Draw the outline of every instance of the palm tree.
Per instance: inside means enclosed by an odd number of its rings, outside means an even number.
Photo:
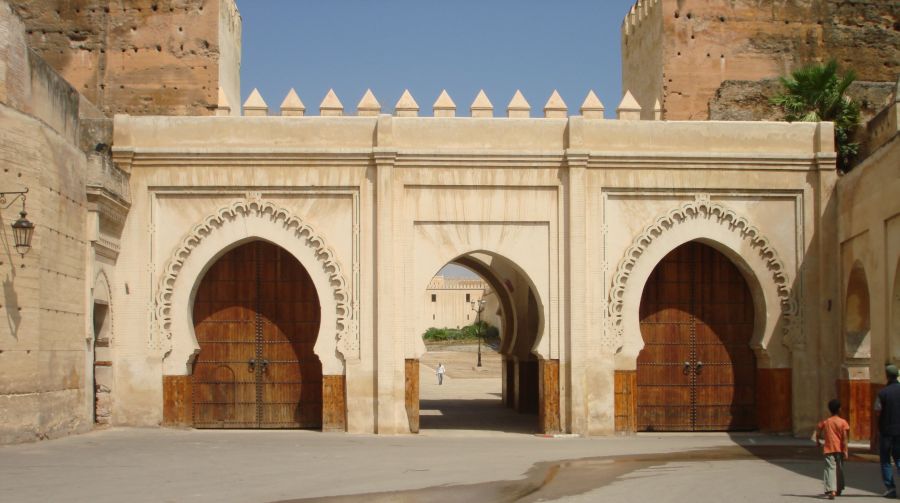
[[[789,122],[798,121],[808,122],[831,121],[835,123],[835,142],[837,150],[837,166],[842,171],[849,171],[851,161],[858,154],[859,144],[852,141],[852,135],[859,121],[859,105],[844,94],[856,77],[855,73],[851,70],[846,71],[842,76],[838,75],[838,64],[833,58],[824,64],[813,64],[794,71],[790,77],[781,77],[780,81],[784,89],[783,93],[772,98],[772,102],[784,110],[786,118]]]

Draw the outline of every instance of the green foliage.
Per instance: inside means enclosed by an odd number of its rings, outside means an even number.
[[[494,336],[499,337],[499,333],[498,329],[483,321],[480,324],[476,323],[460,328],[462,329],[441,328],[431,327],[423,334],[423,338],[426,342],[431,341],[454,341],[477,340],[479,334],[486,338]]]
[[[847,171],[853,159],[858,154],[859,144],[852,141],[854,131],[859,122],[859,105],[844,94],[856,77],[852,70],[846,71],[842,76],[838,74],[838,64],[833,58],[824,64],[813,64],[794,71],[790,77],[782,77],[780,81],[785,91],[770,100],[783,109],[787,120],[808,122],[833,121],[835,126],[835,142],[837,150],[837,165],[843,171]]]

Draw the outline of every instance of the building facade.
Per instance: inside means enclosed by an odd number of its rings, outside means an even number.
[[[116,425],[321,429],[354,433],[407,434],[418,424],[418,364],[430,313],[422,301],[438,272],[449,262],[467,267],[483,278],[499,302],[505,404],[535,416],[534,431],[601,435],[642,431],[755,430],[808,435],[828,398],[844,394],[855,436],[865,437],[871,398],[885,361],[897,361],[897,245],[897,106],[873,119],[867,160],[843,179],[836,172],[831,123],[663,122],[627,95],[613,120],[604,120],[601,104],[589,95],[576,116],[555,93],[537,113],[519,93],[498,113],[479,95],[464,118],[446,93],[435,104],[435,117],[424,117],[408,92],[388,116],[369,92],[351,117],[333,92],[323,99],[321,116],[309,116],[293,91],[275,116],[256,91],[241,108],[227,90],[233,77],[219,77],[216,106],[189,116],[106,116],[27,47],[28,27],[2,0],[0,103],[5,184],[30,188],[26,206],[37,227],[32,250],[23,257],[4,247],[6,326],[0,326],[0,441],[13,442],[86,431],[97,421]],[[8,223],[18,205],[1,213]]]
[[[422,354],[416,313],[404,306],[418,305],[435,272],[450,262],[469,263],[506,298],[510,335],[504,338],[504,360],[520,402],[536,402],[540,420],[536,430],[602,434],[616,431],[616,382],[622,391],[621,430],[641,422],[634,415],[644,413],[662,429],[686,427],[668,411],[644,411],[643,388],[676,375],[641,374],[642,333],[657,325],[641,326],[640,309],[664,311],[672,307],[649,300],[648,281],[694,281],[653,276],[660,262],[687,243],[687,253],[725,257],[739,272],[708,287],[717,291],[735,291],[732,303],[751,306],[743,321],[743,372],[748,380],[728,396],[752,407],[753,427],[777,431],[809,429],[817,415],[821,396],[789,393],[794,386],[808,380],[835,383],[817,364],[822,341],[837,336],[822,294],[837,289],[836,278],[823,272],[825,256],[834,245],[833,187],[836,180],[830,124],[669,122],[568,118],[489,119],[377,115],[372,117],[116,117],[112,152],[118,166],[130,174],[133,203],[123,233],[117,271],[130,293],[113,288],[113,303],[120,306],[117,368],[128,374],[130,393],[117,399],[114,414],[126,424],[192,423],[193,360],[207,350],[198,336],[197,299],[206,274],[229,250],[260,240],[275,244],[298,261],[308,273],[320,307],[314,351],[322,366],[324,418],[347,420],[322,427],[357,432],[401,433],[409,429],[406,363]],[[731,380],[730,348],[706,361],[706,375]],[[666,303],[698,303],[696,309],[719,310],[684,290]],[[695,329],[709,334],[732,330],[726,318]],[[662,318],[663,329],[677,330],[677,321]],[[756,410],[757,394],[770,399]],[[252,270],[239,281],[256,281]]]
[[[456,278],[436,275],[429,284],[424,297],[424,318],[420,323],[430,328],[461,328],[476,322],[478,318],[478,314],[475,303],[485,300],[481,311],[481,320],[500,328],[502,321],[502,310],[496,295],[485,281],[478,278]]]

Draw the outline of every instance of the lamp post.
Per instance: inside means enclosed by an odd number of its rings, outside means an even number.
[[[477,327],[478,348],[477,357],[477,367],[482,367],[481,343],[482,337],[481,330],[482,332],[482,327],[480,322],[481,314],[484,309],[486,302],[487,301],[482,298],[478,300],[471,301],[472,309],[476,311],[477,315],[476,327]]]
[[[12,191],[0,192],[0,206],[4,209],[9,208],[17,199],[21,198],[23,204],[19,219],[11,224],[16,251],[23,257],[31,249],[31,240],[35,229],[35,225],[27,219],[27,214],[25,205],[28,188],[22,191]],[[8,200],[7,196],[14,196]]]

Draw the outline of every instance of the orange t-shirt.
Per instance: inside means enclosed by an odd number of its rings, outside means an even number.
[[[844,452],[843,444],[844,432],[849,431],[849,422],[836,415],[820,422],[817,427],[821,431],[824,438],[824,445],[823,454],[840,453]]]

